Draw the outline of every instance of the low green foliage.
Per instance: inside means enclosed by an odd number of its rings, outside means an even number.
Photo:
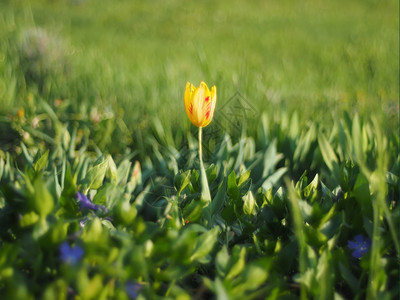
[[[17,152],[2,152],[0,163],[1,182],[0,291],[4,298],[49,299],[68,299],[79,295],[80,299],[149,299],[184,299],[213,297],[219,299],[290,299],[377,298],[392,299],[398,297],[398,196],[398,155],[393,155],[398,144],[398,136],[384,136],[379,126],[359,118],[338,120],[330,130],[313,125],[298,130],[290,141],[292,148],[286,148],[291,128],[285,128],[263,114],[256,138],[244,136],[234,142],[229,135],[222,136],[215,144],[214,155],[208,154],[204,181],[200,175],[197,162],[197,144],[188,136],[188,143],[183,149],[149,138],[154,151],[141,161],[134,161],[130,152],[114,161],[112,156],[101,153],[85,122],[78,120],[65,123],[61,121],[64,111],[55,111],[43,104],[38,126],[41,134],[31,130],[25,138],[28,114],[7,124],[23,137],[19,144],[12,145]],[[356,257],[349,243],[359,235],[372,239],[372,247]],[[212,203],[202,201],[202,187],[208,185]]]

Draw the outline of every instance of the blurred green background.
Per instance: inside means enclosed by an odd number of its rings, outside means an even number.
[[[46,1],[2,0],[0,4],[0,90],[1,111],[8,113],[24,106],[30,94],[43,99],[53,105],[56,99],[72,102],[77,112],[82,105],[89,112],[95,108],[104,112],[111,111],[124,120],[130,132],[148,127],[156,116],[166,125],[187,130],[190,126],[183,109],[183,93],[186,81],[197,84],[202,80],[218,88],[217,111],[237,90],[259,111],[277,112],[281,110],[297,111],[303,123],[309,120],[327,122],[340,116],[343,111],[358,112],[363,115],[376,114],[389,130],[397,126],[399,90],[399,2],[394,0],[382,1],[366,0],[246,1],[188,1],[166,0],[144,1],[118,0],[60,0]]]

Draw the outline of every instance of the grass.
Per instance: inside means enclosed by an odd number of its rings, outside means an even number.
[[[0,299],[248,299],[398,299],[399,257],[399,105],[399,4],[395,1],[256,1],[129,1],[5,0],[0,5]],[[202,80],[217,87],[218,102],[214,119],[203,131],[203,155],[205,170],[199,165],[197,131],[187,118],[183,106],[183,94],[186,81],[197,84]],[[370,246],[353,251],[360,239]]]
[[[310,1],[302,4],[284,3],[273,1],[264,2],[251,1],[247,4],[236,2],[189,2],[184,5],[177,1],[140,3],[121,1],[116,4],[112,1],[84,1],[79,4],[67,1],[34,1],[15,1],[2,4],[4,26],[12,39],[28,28],[35,26],[45,29],[52,36],[56,36],[66,44],[64,51],[73,67],[72,78],[79,82],[84,81],[86,86],[81,87],[75,83],[65,91],[65,82],[57,82],[53,87],[46,90],[47,95],[52,90],[53,97],[86,98],[97,102],[116,102],[132,111],[140,110],[140,114],[124,117],[131,125],[138,117],[150,111],[163,119],[172,119],[175,124],[181,117],[171,112],[180,111],[182,90],[186,81],[197,82],[205,78],[219,87],[219,100],[223,103],[238,90],[260,110],[275,109],[285,105],[291,110],[297,110],[301,107],[310,107],[300,112],[308,119],[316,110],[321,116],[328,105],[333,112],[330,118],[346,109],[364,112],[371,110],[385,111],[398,99],[398,68],[399,62],[398,23],[398,3],[390,0],[382,6],[373,1],[332,2]],[[3,41],[3,55],[7,55],[7,44]]]

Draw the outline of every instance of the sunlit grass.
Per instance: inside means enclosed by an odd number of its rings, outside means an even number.
[[[53,97],[66,97],[78,101],[112,102],[130,112],[124,118],[132,127],[140,116],[156,114],[167,123],[177,119],[176,112],[182,108],[181,89],[187,80],[198,82],[206,78],[219,86],[220,102],[224,102],[238,90],[260,110],[276,109],[284,105],[290,109],[299,111],[304,118],[331,118],[347,109],[363,112],[375,111],[387,113],[398,98],[398,3],[391,1],[381,5],[372,1],[333,2],[323,1],[310,1],[306,3],[283,3],[275,1],[229,2],[188,2],[183,5],[177,1],[158,2],[104,1],[53,1],[15,1],[2,4],[2,21],[6,29],[6,40],[2,39],[3,56],[9,55],[7,47],[14,48],[15,39],[27,28],[38,27],[65,41],[73,69],[72,79],[57,81],[46,92]],[[9,91],[9,76],[1,79]],[[21,74],[13,74],[18,82],[22,80]],[[18,96],[24,91],[17,88]],[[330,113],[325,113],[328,106]]]

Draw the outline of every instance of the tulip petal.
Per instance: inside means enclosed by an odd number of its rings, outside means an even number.
[[[204,107],[205,99],[208,95],[209,97],[209,93],[207,85],[203,82],[201,82],[199,86],[195,91],[193,95],[193,99],[194,117],[195,121],[194,124],[198,127],[202,127],[203,120],[205,117],[205,109]]]
[[[188,82],[187,81],[186,85],[184,97],[184,103],[186,112],[191,122],[193,123],[193,94],[195,89],[193,85]]]
[[[208,125],[212,120],[215,108],[216,100],[216,88],[217,87],[213,86],[211,92],[205,82],[201,82],[199,87],[195,88],[191,83],[187,82],[184,97],[184,102],[186,111],[188,116],[190,120],[195,126],[200,127],[204,127]]]
[[[190,107],[191,99],[192,92],[191,85],[188,81],[186,84],[186,85],[184,97],[184,102],[186,110],[188,111],[189,107]]]
[[[205,98],[204,106],[205,112],[203,121],[201,126],[204,127],[206,126],[212,121],[215,108],[216,100],[216,88],[217,87],[213,86],[210,93],[210,96]]]
[[[216,86],[213,86],[210,93],[211,97],[210,110],[209,120],[211,121],[213,118],[214,113],[217,99],[216,96]]]

